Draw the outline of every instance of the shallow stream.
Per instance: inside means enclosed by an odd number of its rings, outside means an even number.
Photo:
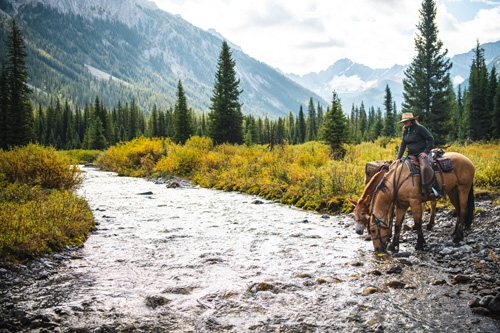
[[[377,332],[500,332],[500,324],[494,319],[473,314],[467,304],[471,296],[465,287],[448,283],[451,275],[423,254],[416,254],[411,245],[401,244],[402,257],[375,255],[371,244],[355,234],[352,218],[348,216],[327,216],[283,205],[240,193],[218,191],[189,186],[172,188],[142,179],[122,177],[92,168],[83,168],[87,178],[78,193],[89,202],[98,224],[97,229],[57,273],[25,289],[24,307],[29,311],[51,315],[58,324],[53,330],[66,332]]]

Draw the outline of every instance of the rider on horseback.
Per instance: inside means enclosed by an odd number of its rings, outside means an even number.
[[[418,116],[413,116],[412,112],[402,113],[402,119],[398,122],[404,124],[402,138],[397,157],[397,161],[400,161],[407,147],[408,149],[408,155],[418,158],[420,170],[423,197],[427,193],[431,199],[439,198],[441,196],[434,172],[429,159],[428,155],[433,147],[434,143],[434,138],[427,128],[417,122]]]

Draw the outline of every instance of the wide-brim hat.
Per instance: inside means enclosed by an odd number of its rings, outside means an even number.
[[[402,119],[397,123],[401,123],[405,121],[418,119],[418,116],[414,116],[413,113],[409,112],[407,112],[402,114]]]

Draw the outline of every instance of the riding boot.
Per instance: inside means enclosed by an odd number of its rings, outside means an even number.
[[[433,190],[433,186],[436,182],[435,174],[428,157],[424,158],[418,157],[420,166],[420,171],[422,187],[422,197],[428,195],[434,199],[440,197],[439,191]]]

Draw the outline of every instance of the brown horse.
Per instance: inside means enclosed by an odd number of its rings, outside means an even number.
[[[357,201],[350,199],[347,200],[355,207],[353,212],[356,224],[355,229],[356,233],[362,236],[366,228],[368,232],[370,204],[374,193],[377,186],[391,167],[396,166],[390,161],[377,161],[373,162],[368,162],[365,167],[365,188],[361,196]],[[431,230],[435,222],[436,204],[436,200],[431,200],[431,209],[430,220],[427,226],[427,230]],[[425,202],[421,204],[425,206]]]
[[[403,218],[409,206],[411,208],[418,237],[416,246],[416,250],[423,250],[425,242],[422,230],[422,201],[428,201],[429,197],[422,197],[420,179],[414,179],[420,175],[413,175],[407,163],[399,163],[396,167],[391,169],[384,177],[375,190],[371,203],[371,208],[369,224],[369,230],[375,250],[384,252],[391,237],[393,213],[395,207],[395,222],[394,237],[388,249],[394,251],[399,251],[399,238]],[[452,240],[456,243],[462,241],[464,237],[464,229],[470,229],[473,220],[474,206],[473,181],[475,172],[474,164],[466,157],[456,152],[449,152],[442,156],[450,158],[454,166],[453,170],[446,172],[440,171],[441,174],[436,176],[439,185],[450,199],[457,212],[457,220]]]

